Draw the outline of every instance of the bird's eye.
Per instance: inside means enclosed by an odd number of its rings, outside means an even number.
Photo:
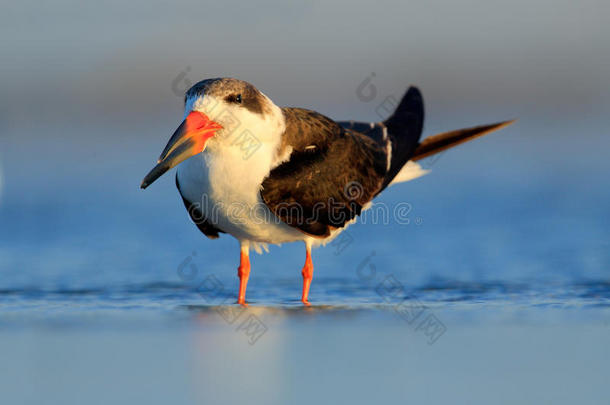
[[[240,104],[242,103],[242,95],[240,94],[232,94],[228,96],[226,98],[227,102]]]

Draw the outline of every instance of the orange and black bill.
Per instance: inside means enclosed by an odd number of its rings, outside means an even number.
[[[143,190],[155,181],[167,171],[187,159],[204,151],[207,140],[223,127],[211,120],[203,113],[196,111],[192,111],[181,124],[174,133],[158,159],[158,163],[145,177],[140,186]]]

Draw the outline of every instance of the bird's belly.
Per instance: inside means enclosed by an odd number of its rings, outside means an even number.
[[[178,180],[183,197],[200,208],[206,220],[222,231],[232,235],[239,240],[245,240],[253,242],[276,244],[304,240],[307,236],[297,229],[287,225],[271,212],[260,196],[259,190],[262,179],[254,175],[255,170],[241,170],[233,164],[232,168],[230,162],[220,163],[203,154],[199,154],[189,159],[179,166],[177,172]]]

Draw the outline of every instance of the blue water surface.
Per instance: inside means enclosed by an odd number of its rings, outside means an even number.
[[[20,126],[9,130],[2,153],[3,188],[0,199],[0,351],[7,367],[0,375],[4,397],[15,403],[40,403],[49,398],[61,403],[199,403],[231,403],[248,400],[257,403],[369,403],[377,400],[437,402],[460,398],[470,403],[573,403],[585,397],[587,403],[602,403],[609,373],[610,297],[610,203],[608,143],[602,120],[553,127],[536,120],[527,121],[423,163],[432,171],[426,177],[390,188],[375,201],[391,210],[408,203],[406,215],[352,225],[336,243],[314,250],[315,273],[310,295],[314,307],[306,310],[299,303],[304,252],[302,244],[271,246],[269,254],[253,254],[247,310],[234,305],[237,286],[238,243],[228,235],[209,241],[190,223],[169,173],[144,192],[137,187],[164,144],[170,126],[140,127],[131,122],[123,127],[52,127]],[[575,153],[575,133],[580,137],[578,150],[587,153]]]

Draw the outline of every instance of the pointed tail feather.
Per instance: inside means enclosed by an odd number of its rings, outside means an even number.
[[[460,144],[477,138],[505,127],[515,122],[517,120],[511,120],[498,123],[456,130],[442,133],[428,137],[421,142],[416,149],[411,158],[412,161],[417,161],[456,146]]]

